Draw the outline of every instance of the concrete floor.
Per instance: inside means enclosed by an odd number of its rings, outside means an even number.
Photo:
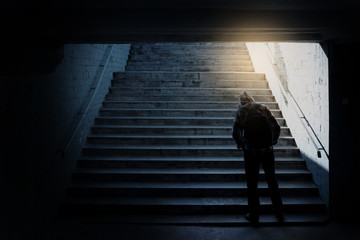
[[[43,231],[35,235],[34,239],[53,239],[80,240],[84,239],[95,240],[111,240],[115,239],[130,240],[157,239],[161,240],[165,239],[174,240],[214,240],[221,239],[231,240],[236,239],[275,240],[298,240],[307,239],[305,240],[340,239],[345,240],[360,239],[360,227],[359,223],[348,222],[348,223],[331,222],[321,226],[262,226],[258,227],[246,226],[219,227],[215,226],[183,226],[135,225],[113,224],[67,224],[54,226],[53,230]]]
[[[33,216],[33,221],[27,221],[22,224],[18,221],[10,225],[8,220],[0,224],[0,240],[67,240],[162,240],[244,240],[248,239],[255,240],[336,240],[360,240],[360,221],[337,222],[331,221],[325,224],[317,225],[294,225],[260,226],[256,227],[252,226],[199,226],[159,225],[122,224],[114,223],[88,223],[73,221],[55,220],[35,224],[35,217]]]

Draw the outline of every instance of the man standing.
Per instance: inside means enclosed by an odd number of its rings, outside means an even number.
[[[254,102],[256,101],[244,90],[240,95],[239,104],[239,108],[234,119],[233,130],[232,136],[236,143],[239,150],[243,147],[244,153],[245,170],[247,181],[249,212],[245,215],[246,219],[253,223],[257,223],[259,220],[259,213],[260,204],[258,192],[258,181],[260,162],[265,172],[265,177],[269,188],[271,200],[274,208],[275,214],[279,221],[284,221],[282,210],[283,205],[275,175],[275,165],[273,147],[271,147],[277,143],[280,133],[280,127],[277,121],[271,112],[265,105]]]

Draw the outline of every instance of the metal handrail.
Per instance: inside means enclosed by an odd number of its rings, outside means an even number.
[[[284,96],[288,94],[294,102],[296,106],[300,112],[302,116],[300,116],[300,118],[305,120],[307,126],[308,126],[315,137],[317,141],[321,147],[319,148],[312,136],[307,130],[309,136],[312,142],[317,149],[317,152],[318,158],[321,158],[321,152],[319,151],[323,150],[329,161],[329,155],[321,141],[315,132],[313,128],[299,105],[289,89],[284,89],[283,85],[278,81],[277,82]],[[273,56],[270,50],[268,43],[264,43],[267,47],[267,53],[272,56],[270,58],[273,65],[275,65],[274,61],[273,60]]]
[[[317,141],[321,147],[322,148],[317,148],[319,147],[315,144],[313,145],[316,145],[318,152],[318,157],[321,158],[321,155],[320,150],[323,150],[329,160],[329,155],[322,143],[321,141],[315,132],[313,128],[308,120],[297,102],[293,96],[290,90],[287,90],[292,99],[295,103],[302,115],[302,117],[301,118],[305,120],[307,124],[307,125],[310,129],[315,137]],[[309,134],[313,142],[314,144],[314,141],[311,135]]]
[[[81,116],[76,125],[76,127],[71,136],[67,141],[64,148],[59,151],[63,157],[68,150],[72,142],[82,123],[87,113],[88,112],[95,97],[100,85],[101,84],[104,73],[109,61],[113,50],[113,45],[110,45],[108,52],[108,55],[107,55],[105,64],[100,64],[100,67],[102,67],[101,73],[96,86],[95,88],[91,88],[91,90],[94,90],[90,99],[86,106],[85,110],[83,112],[79,113]]]

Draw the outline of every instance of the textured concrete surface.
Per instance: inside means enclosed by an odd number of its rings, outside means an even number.
[[[146,239],[153,240],[157,239],[186,240],[194,239],[199,240],[207,240],[211,239],[216,240],[244,240],[248,239],[255,240],[279,240],[283,239],[300,240],[321,240],[325,239],[332,240],[340,239],[353,240],[360,238],[359,223],[351,222],[347,223],[331,222],[329,224],[320,226],[274,226],[254,227],[234,226],[230,227],[204,226],[179,226],[157,225],[131,225],[109,224],[86,224],[74,225],[68,224],[54,225],[47,231],[43,231],[33,236],[37,239],[56,239],[78,240],[82,239],[95,240],[99,239],[104,240],[121,239],[125,240]]]

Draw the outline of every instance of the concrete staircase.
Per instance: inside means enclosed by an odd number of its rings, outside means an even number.
[[[88,219],[92,217],[99,222],[99,216],[119,222],[130,223],[203,224],[248,224],[244,217],[247,207],[247,194],[242,151],[237,150],[231,137],[233,117],[238,105],[238,96],[244,88],[255,97],[256,101],[266,104],[274,114],[281,126],[281,137],[275,148],[277,178],[285,207],[286,223],[318,223],[326,220],[326,204],[319,198],[317,186],[312,182],[312,175],[307,169],[294,140],[268,85],[264,74],[255,73],[250,56],[244,43],[165,43],[163,44],[133,44],[131,51],[131,55],[125,72],[114,73],[113,82],[90,134],[82,156],[73,175],[72,184],[68,189],[67,196],[59,211],[64,215],[76,215]],[[261,223],[277,223],[273,215],[264,175],[261,170],[259,182],[262,208]]]

